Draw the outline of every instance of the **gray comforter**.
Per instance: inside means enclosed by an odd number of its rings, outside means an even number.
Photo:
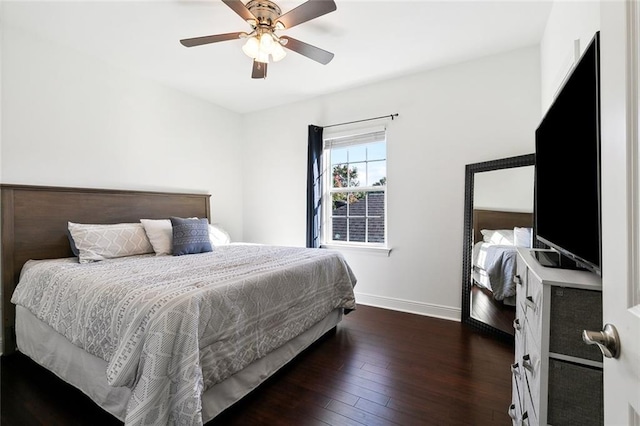
[[[309,328],[335,308],[356,309],[353,288],[357,279],[339,252],[327,250],[251,245],[219,246],[211,253],[175,257],[150,255],[108,260],[89,264],[79,264],[75,258],[26,262],[11,301],[26,308],[76,345],[108,362],[106,377],[111,386],[126,386],[132,389],[125,421],[125,425],[173,424],[202,425],[200,397],[203,391],[233,374]]]
[[[480,242],[474,245],[472,257],[473,266],[478,271],[484,271],[489,279],[489,283],[480,283],[489,285],[495,299],[501,301],[508,305],[515,305],[516,286],[514,282],[514,278],[516,271],[517,247],[513,245],[500,245]]]
[[[517,252],[514,246],[491,246],[487,253],[485,266],[488,274],[495,299],[503,301],[507,304],[515,305],[516,286],[514,282],[514,277],[516,273],[516,264]]]

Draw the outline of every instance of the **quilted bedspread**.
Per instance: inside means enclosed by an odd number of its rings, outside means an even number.
[[[106,381],[113,386],[127,386],[132,390],[125,421],[125,425],[154,425],[163,424],[202,425],[200,396],[204,390],[230,376],[306,330],[336,308],[355,309],[354,286],[357,280],[340,253],[330,250],[258,245],[230,245],[216,247],[213,252],[183,256],[138,256],[81,264],[74,258],[37,261],[29,260],[23,268],[20,281],[12,297],[13,303],[23,306],[74,344],[107,362]]]

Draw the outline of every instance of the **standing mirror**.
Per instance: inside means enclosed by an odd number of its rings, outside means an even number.
[[[476,329],[508,341],[513,341],[514,331],[516,285],[514,279],[516,271],[517,247],[532,247],[534,243],[533,219],[535,154],[519,156],[467,165],[465,169],[465,198],[462,291],[462,322]]]

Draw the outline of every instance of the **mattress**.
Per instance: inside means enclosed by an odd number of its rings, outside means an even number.
[[[112,387],[107,384],[105,372],[108,365],[105,361],[80,349],[21,306],[16,306],[16,335],[18,350],[45,368],[51,371],[63,380],[79,389],[103,409],[122,421],[125,420],[127,403],[131,395],[130,389],[126,387]],[[206,390],[202,396],[202,417],[204,422],[209,421],[256,388],[310,345],[339,324],[343,316],[342,309],[335,309],[309,329],[225,380]]]
[[[71,344],[106,363],[106,383],[113,388],[127,388],[129,393],[124,421],[128,425],[138,425],[174,423],[200,425],[203,421],[202,394],[311,328],[336,308],[355,309],[354,275],[340,254],[330,250],[250,245],[217,247],[214,252],[185,256],[135,256],[80,265],[74,258],[26,262],[11,302],[24,308]],[[109,395],[100,405],[109,406]]]

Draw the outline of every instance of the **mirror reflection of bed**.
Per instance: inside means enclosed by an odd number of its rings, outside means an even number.
[[[517,246],[531,247],[532,239],[533,213],[529,212],[512,212],[506,211],[474,209],[473,218],[473,240],[471,278],[472,282],[471,293],[471,316],[492,326],[511,334],[513,333],[512,323],[515,318],[515,295],[517,290],[514,280],[516,269]]]
[[[533,219],[535,154],[527,154],[519,156],[505,158],[467,165],[465,169],[465,224],[464,228],[462,300],[462,322],[477,330],[508,341],[513,341],[514,329],[516,285],[514,281],[518,246],[531,247],[533,242]]]

